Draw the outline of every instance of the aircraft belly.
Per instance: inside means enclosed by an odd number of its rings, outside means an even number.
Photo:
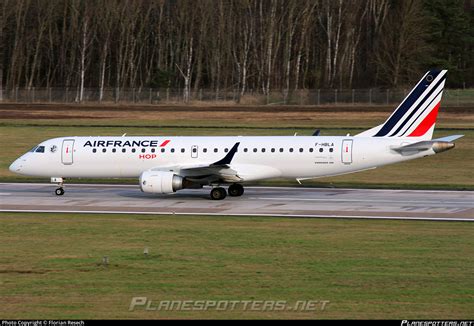
[[[232,164],[231,168],[237,172],[237,177],[242,181],[253,181],[257,180],[273,178],[277,178],[282,176],[282,172],[278,169],[274,167],[266,165],[250,164]]]

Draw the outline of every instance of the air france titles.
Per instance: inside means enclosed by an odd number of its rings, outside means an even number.
[[[84,145],[84,147],[91,147],[95,148],[100,147],[106,148],[110,147],[115,148],[119,147],[120,148],[136,148],[134,147],[143,148],[149,148],[161,146],[162,147],[167,144],[168,141],[166,141],[160,145],[157,140],[124,140],[126,141],[118,140],[96,140],[92,141],[87,141]],[[156,158],[156,154],[139,154],[139,159],[152,159]]]
[[[103,140],[99,140],[97,141],[87,141],[84,145],[84,147],[157,147],[158,145],[158,141],[156,140],[135,140],[131,141],[109,140],[107,141]]]

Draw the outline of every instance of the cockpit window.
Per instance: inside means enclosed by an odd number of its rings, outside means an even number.
[[[36,150],[38,146],[36,146],[32,148],[29,152],[35,152],[35,150]]]
[[[45,149],[45,147],[43,146],[38,146],[35,151],[37,153],[44,153]]]

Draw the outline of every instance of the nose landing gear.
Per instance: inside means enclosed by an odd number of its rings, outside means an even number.
[[[55,190],[55,194],[58,196],[60,196],[64,195],[65,192],[63,188],[63,182],[64,182],[63,178],[59,177],[52,177],[51,179],[51,183],[56,183],[59,187]]]
[[[58,196],[62,196],[64,193],[65,192],[63,188],[59,187],[61,188],[57,188],[55,191],[55,194]]]

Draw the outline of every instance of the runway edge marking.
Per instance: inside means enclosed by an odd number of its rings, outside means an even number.
[[[181,212],[151,212],[129,211],[85,211],[63,210],[24,210],[0,209],[0,212],[21,213],[46,213],[89,214],[122,214],[145,215],[178,215],[189,216],[193,215],[204,216],[229,216],[252,217],[274,217],[297,218],[316,218],[339,219],[357,219],[380,220],[403,220],[426,221],[460,222],[474,222],[474,218],[436,218],[424,217],[406,216],[408,217],[400,216],[375,216],[329,215],[302,215],[294,214],[296,215],[284,214],[250,214],[228,213],[224,214],[220,213],[195,213],[189,212],[185,213]]]

